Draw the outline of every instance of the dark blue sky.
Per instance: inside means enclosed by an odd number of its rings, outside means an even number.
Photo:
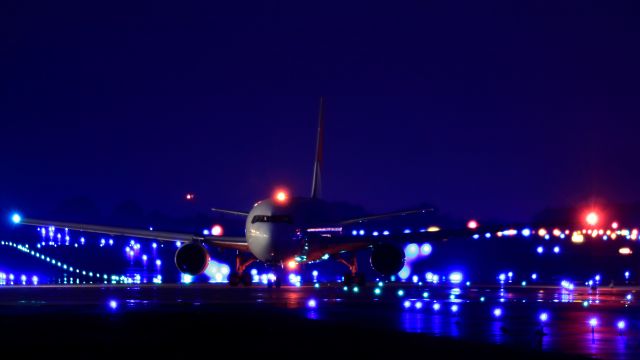
[[[162,4],[156,3],[67,2],[37,5],[8,1],[0,10],[0,206],[40,209],[70,196],[87,195],[108,206],[131,198],[150,208],[176,213],[186,191],[196,192],[201,209],[211,206],[245,209],[280,185],[288,186],[295,194],[308,195],[310,187],[319,95],[326,96],[326,160],[323,177],[325,198],[362,204],[371,211],[388,211],[429,201],[454,215],[525,220],[544,207],[572,205],[595,197],[612,201],[640,201],[638,150],[640,103],[640,11],[627,3],[593,5],[586,1],[513,3],[412,1],[380,7],[368,2],[267,2],[263,3],[209,2]]]

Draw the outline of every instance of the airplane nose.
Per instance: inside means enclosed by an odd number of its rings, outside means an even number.
[[[260,260],[267,262],[279,262],[284,261],[296,255],[297,250],[293,236],[293,230],[283,224],[259,224],[260,226],[253,227],[248,237],[250,251]]]

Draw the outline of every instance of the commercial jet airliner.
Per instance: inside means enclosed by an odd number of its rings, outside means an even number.
[[[345,275],[344,283],[364,284],[364,278],[358,268],[355,253],[368,248],[372,249],[370,261],[372,268],[383,275],[396,274],[404,267],[405,257],[401,242],[402,235],[392,236],[387,232],[379,233],[356,229],[357,224],[364,221],[412,213],[425,212],[425,209],[348,219],[339,218],[339,205],[323,201],[320,197],[321,171],[323,159],[324,107],[321,98],[317,135],[316,152],[311,193],[310,197],[291,197],[284,191],[277,191],[273,197],[258,202],[247,212],[214,209],[212,210],[246,216],[245,237],[222,236],[215,231],[207,235],[152,231],[115,227],[40,220],[24,218],[18,214],[12,214],[13,223],[40,226],[51,226],[73,230],[131,237],[155,239],[161,241],[184,242],[175,255],[175,263],[180,271],[193,276],[203,273],[209,264],[208,246],[237,250],[235,269],[229,276],[230,285],[251,285],[251,276],[245,269],[257,259],[280,270],[289,264],[300,264],[333,258],[345,264],[349,270]],[[433,226],[424,235],[439,231],[437,227]],[[281,286],[280,276],[270,285]]]

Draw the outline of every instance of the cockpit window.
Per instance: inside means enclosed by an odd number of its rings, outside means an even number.
[[[264,215],[255,215],[252,219],[251,223],[254,224],[259,222],[274,223],[286,223],[291,224],[292,220],[290,216],[286,215],[270,215],[272,216]]]

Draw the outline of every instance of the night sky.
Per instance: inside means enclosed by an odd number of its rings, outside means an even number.
[[[326,98],[326,149],[323,173],[323,194],[326,199],[360,204],[372,212],[391,211],[428,202],[453,215],[524,221],[546,207],[569,206],[593,199],[621,202],[640,201],[640,12],[633,5],[571,1],[492,3],[481,1],[410,1],[381,7],[367,2],[210,2],[162,4],[158,2],[51,2],[39,5],[22,1],[3,1],[0,10],[0,210],[44,211],[63,199],[86,195],[106,208],[127,200],[172,214],[184,211],[184,194],[192,191],[197,197],[192,206],[203,210],[214,207],[246,210],[257,200],[270,196],[275,186],[286,186],[296,195],[309,196],[320,94]]]

